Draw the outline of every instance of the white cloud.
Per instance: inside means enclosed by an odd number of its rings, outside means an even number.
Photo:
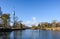
[[[37,21],[36,18],[37,17],[32,17],[32,24],[34,24],[35,25]]]
[[[31,21],[27,21],[26,24],[31,24]]]
[[[25,22],[26,25],[31,27],[31,25],[37,25],[37,21],[36,17],[32,17],[31,19],[33,20],[29,20]]]
[[[25,25],[30,26],[31,26],[31,21],[29,20],[25,22]]]
[[[33,21],[37,20],[36,19],[36,17],[32,17]]]

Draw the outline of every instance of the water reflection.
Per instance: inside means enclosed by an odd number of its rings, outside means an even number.
[[[13,34],[13,39],[60,39],[60,31],[55,31],[43,30],[26,30],[22,31],[14,31]]]
[[[22,39],[22,31],[21,30],[19,31],[15,31],[11,32],[10,37],[10,39]]]
[[[36,30],[33,30],[33,39],[36,39]]]
[[[10,39],[10,32],[0,32],[0,39]]]
[[[49,30],[51,31],[47,30],[21,30],[23,31],[19,30],[21,31],[17,31],[7,32],[0,32],[0,39],[60,39],[60,31],[53,31]]]
[[[14,31],[14,39],[22,39],[22,31]]]
[[[39,32],[39,38],[42,39],[52,39],[52,35],[51,31],[41,30]]]
[[[53,39],[60,39],[60,31],[53,31],[52,33]]]

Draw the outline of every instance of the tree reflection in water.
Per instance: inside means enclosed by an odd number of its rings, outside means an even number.
[[[56,31],[46,30],[24,30],[20,31],[21,30],[17,31],[7,32],[0,32],[0,39],[60,39],[60,31]]]
[[[14,31],[14,39],[22,39],[22,30],[18,31]]]
[[[10,39],[10,32],[0,32],[0,39]]]
[[[47,31],[43,30],[39,30],[39,38],[42,39],[47,39],[47,35],[48,35]]]
[[[14,31],[12,32],[0,32],[0,39],[22,39],[22,31]]]
[[[36,30],[33,30],[33,37],[34,35],[33,39],[36,39]]]

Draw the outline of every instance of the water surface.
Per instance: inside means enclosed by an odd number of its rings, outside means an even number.
[[[21,30],[17,31],[7,32],[0,32],[0,39],[60,39],[60,31],[56,31],[46,30],[24,30],[20,31]]]

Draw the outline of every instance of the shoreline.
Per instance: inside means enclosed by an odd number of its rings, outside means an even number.
[[[53,28],[48,28],[36,29],[31,29],[34,30],[51,30],[56,31],[60,31],[60,27],[51,27]]]
[[[16,28],[18,29],[14,28],[0,28],[0,31],[5,32],[17,31],[20,30],[26,30],[26,28],[20,29]],[[48,28],[36,29],[31,29],[34,30],[49,30],[56,31],[60,31],[60,27],[53,27],[55,28],[51,27],[53,28]]]
[[[60,31],[60,27],[57,27],[53,28],[46,28],[46,30],[51,30],[55,31],[56,30]]]

